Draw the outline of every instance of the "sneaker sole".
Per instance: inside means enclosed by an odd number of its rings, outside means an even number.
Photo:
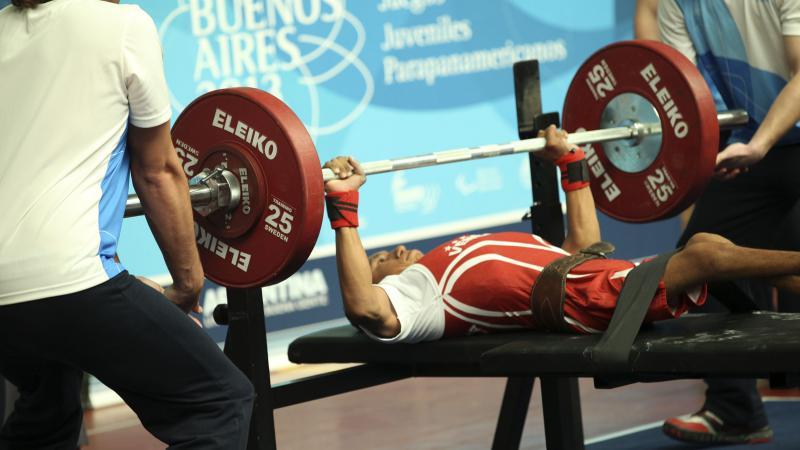
[[[699,432],[687,431],[665,422],[662,427],[663,433],[672,438],[681,441],[689,443],[716,444],[758,444],[771,442],[773,437],[773,432],[769,429],[744,435],[737,435],[715,434]]]

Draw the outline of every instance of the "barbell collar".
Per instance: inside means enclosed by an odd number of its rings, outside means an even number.
[[[484,146],[459,148],[403,158],[362,163],[362,167],[366,175],[370,175],[438,165],[469,160],[480,159],[512,154],[537,152],[545,148],[545,138],[533,138],[511,142],[504,144],[489,144]],[[572,144],[579,145],[604,142],[623,139],[635,139],[639,140],[646,136],[661,133],[662,129],[659,122],[652,123],[634,123],[630,126],[609,128],[574,132],[569,134],[567,142]],[[719,127],[725,129],[743,125],[748,122],[748,113],[743,110],[720,111],[717,115]],[[329,181],[339,178],[330,169],[323,168],[323,181]]]

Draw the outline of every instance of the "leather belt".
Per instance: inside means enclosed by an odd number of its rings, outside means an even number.
[[[565,285],[567,275],[573,268],[586,261],[599,258],[607,258],[607,255],[613,252],[615,248],[611,243],[601,241],[591,245],[574,254],[562,257],[548,264],[542,271],[535,281],[532,287],[530,304],[534,320],[547,331],[553,331],[572,332],[573,330],[567,323],[564,317]]]

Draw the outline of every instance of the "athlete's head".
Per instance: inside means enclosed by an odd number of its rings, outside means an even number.
[[[373,283],[377,283],[387,276],[398,274],[411,265],[417,262],[424,254],[420,251],[415,249],[409,250],[403,245],[399,245],[391,251],[383,251],[375,253],[369,257],[369,262],[372,274],[372,279]]]

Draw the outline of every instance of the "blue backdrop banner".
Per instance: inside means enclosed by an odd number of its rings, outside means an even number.
[[[540,60],[544,110],[559,110],[575,68],[592,52],[618,38],[619,26],[630,32],[630,22],[618,23],[621,15],[614,1],[576,0],[565,3],[504,0],[387,0],[368,2],[334,0],[136,0],[155,20],[162,40],[167,78],[176,117],[192,99],[210,90],[230,86],[256,86],[280,97],[299,115],[311,133],[322,161],[346,153],[365,161],[413,155],[441,149],[514,140],[516,131],[512,63],[522,59]],[[367,238],[423,227],[441,226],[523,210],[530,200],[527,158],[515,156],[371,177],[362,193],[361,233]],[[154,245],[143,248],[140,241],[151,239],[143,220],[126,221],[121,251],[128,266],[148,275],[166,271]],[[333,233],[325,226],[318,240],[319,248],[333,244]]]
[[[195,97],[214,89],[248,85],[271,92],[289,105],[308,127],[322,161],[345,153],[366,161],[407,156],[449,148],[508,141],[517,139],[512,66],[518,60],[539,59],[544,111],[559,111],[575,69],[595,50],[613,41],[631,38],[633,1],[573,0],[558,2],[519,0],[394,0],[364,1],[326,0],[135,0],[155,21],[161,39],[174,119]],[[369,249],[407,241],[429,245],[463,231],[516,225],[531,201],[531,184],[526,156],[511,156],[370,177],[361,194],[360,231]],[[271,330],[342,317],[333,256],[334,233],[324,224],[312,258],[297,274],[282,284],[263,288]],[[674,222],[634,227],[603,219],[606,236],[616,236],[624,257],[644,256],[672,247],[678,230]],[[125,220],[119,252],[130,272],[157,277],[167,270],[143,218]],[[207,315],[204,320],[214,334],[210,311],[224,300],[224,289],[209,283],[204,293]]]

